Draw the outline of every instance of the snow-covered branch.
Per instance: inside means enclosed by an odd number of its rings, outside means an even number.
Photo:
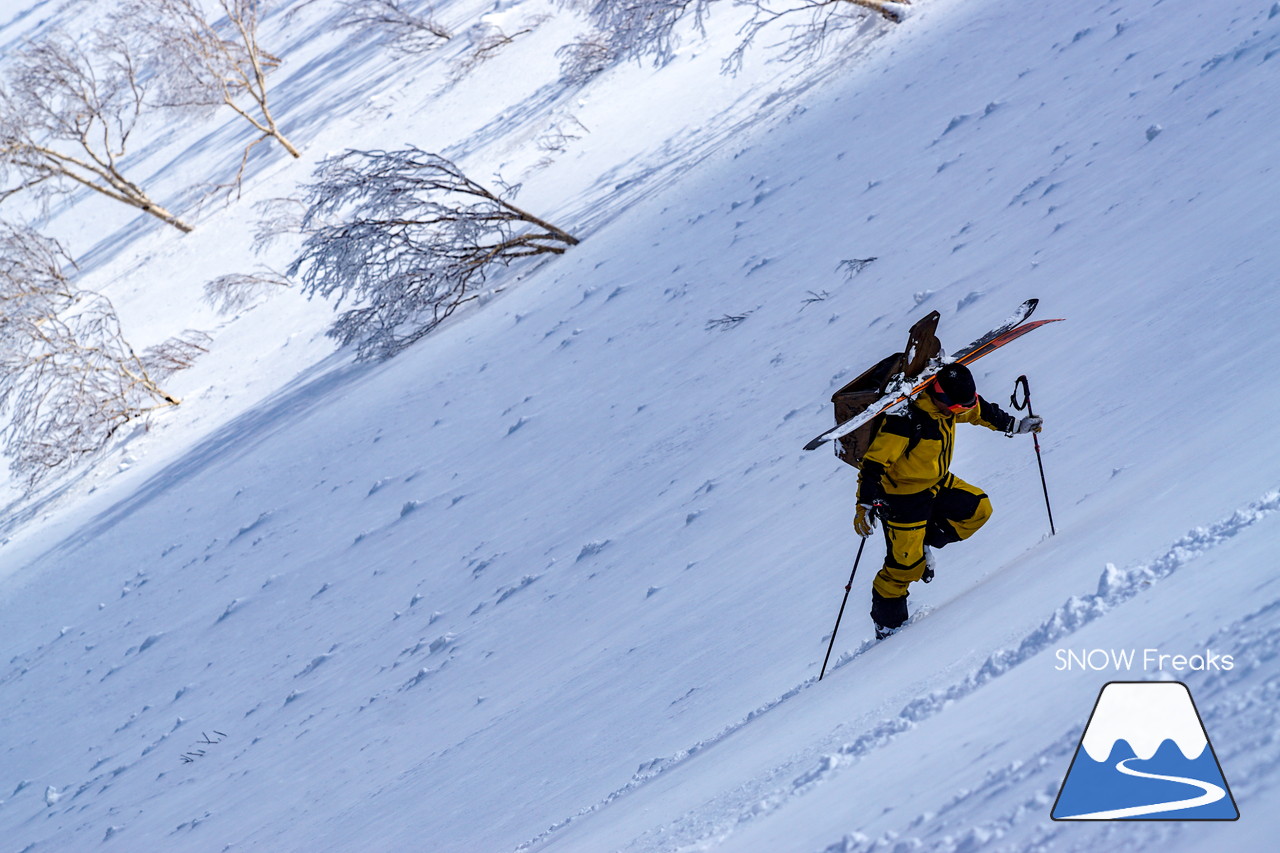
[[[420,14],[409,11],[400,0],[345,0],[342,4],[346,11],[341,24],[346,27],[379,31],[387,36],[390,48],[396,53],[405,54],[423,53],[442,45],[453,37],[452,31],[438,20],[430,11]]]
[[[561,4],[584,12],[593,29],[575,42],[561,48],[562,73],[567,82],[582,83],[616,61],[631,59],[662,65],[672,59],[683,38],[704,36],[712,5],[721,0],[560,0]],[[865,20],[867,10],[897,23],[906,16],[909,0],[731,0],[734,6],[749,7],[748,17],[740,29],[740,41],[724,63],[725,72],[737,71],[757,37],[776,23],[790,30],[790,36],[782,43],[782,60],[793,60],[819,51],[828,38]]]
[[[495,192],[470,179],[453,163],[438,155],[412,148],[396,151],[353,151],[322,161],[307,195],[309,207],[301,225],[306,236],[301,253],[287,273],[298,277],[306,294],[354,300],[354,306],[341,313],[330,333],[345,343],[356,343],[359,358],[388,357],[435,328],[461,305],[479,296],[492,267],[539,254],[559,254],[579,241],[560,228],[514,205],[509,187]]]
[[[484,63],[495,57],[519,38],[533,32],[549,19],[545,16],[534,16],[516,24],[518,28],[508,32],[493,24],[482,22],[471,27],[465,33],[470,42],[470,46],[454,64],[450,77],[451,84],[459,81]]]
[[[699,34],[703,33],[710,6],[719,0],[561,0],[562,5],[582,9],[594,28],[592,35],[583,37],[579,47],[567,46],[565,74],[570,74],[574,66],[580,71],[603,56],[619,59],[650,59],[658,66],[672,59],[679,42],[678,28],[687,23]]]
[[[55,32],[36,42],[30,43],[17,53],[0,88],[0,201],[19,192],[35,191],[47,195],[83,186],[152,215],[187,233],[192,227],[153,200],[143,188],[124,174],[121,164],[144,109],[145,86],[129,47],[121,38],[99,34],[90,48],[63,32]]]
[[[267,77],[282,61],[264,49],[259,39],[259,15],[264,0],[216,0],[223,17],[211,19],[200,0],[129,0],[114,18],[119,29],[145,46],[148,59],[156,65],[161,83],[158,94],[160,105],[201,110],[229,107],[260,134],[244,148],[237,180],[241,176],[251,150],[261,142],[274,138],[293,158],[301,154],[282,132],[270,106]]]
[[[289,288],[293,285],[285,276],[269,268],[264,267],[253,273],[232,273],[219,276],[204,285],[205,300],[222,314],[232,314],[245,309],[270,292]]]
[[[608,68],[619,58],[618,47],[608,33],[598,30],[580,35],[577,41],[564,45],[557,50],[556,54],[561,60],[561,76],[563,81],[571,85],[581,85]]]
[[[208,352],[213,337],[206,332],[194,329],[187,329],[182,333],[144,350],[139,359],[146,375],[157,381],[165,379],[180,371],[189,369],[200,356]]]
[[[752,7],[751,17],[740,28],[741,41],[724,63],[724,69],[732,73],[740,68],[746,53],[761,33],[777,24],[790,31],[790,36],[783,42],[780,60],[791,61],[820,53],[829,40],[838,33],[860,26],[866,21],[866,11],[874,12],[884,19],[896,23],[902,22],[907,13],[910,0],[891,2],[887,0],[786,0],[776,3],[771,0],[735,0],[737,4]]]
[[[24,227],[0,223],[0,417],[4,418],[0,434],[13,474],[31,488],[50,474],[102,449],[122,426],[160,408],[176,405],[180,402],[159,387],[155,377],[186,367],[203,348],[208,338],[192,332],[151,349],[141,359],[123,337],[114,307],[105,296],[75,287],[65,272],[72,262],[60,244]]]

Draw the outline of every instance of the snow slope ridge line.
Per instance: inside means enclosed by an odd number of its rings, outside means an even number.
[[[1033,756],[987,773],[981,784],[960,790],[937,811],[922,812],[906,824],[919,834],[888,833],[876,839],[862,832],[849,832],[816,853],[873,853],[885,850],[927,850],[931,853],[959,853],[979,849],[1023,853],[1086,851],[1107,848],[1143,849],[1167,840],[1160,822],[1125,826],[1123,839],[1107,836],[1116,829],[1108,826],[1101,835],[1071,838],[1069,829],[1045,820],[1070,758],[1079,743],[1080,732],[1073,727]],[[1213,671],[1203,675],[1195,690],[1206,726],[1214,731],[1245,732],[1252,726],[1267,733],[1280,728],[1280,702],[1276,702],[1280,679],[1270,674],[1280,653],[1280,599],[1276,599],[1215,632],[1201,646],[1214,649],[1230,641],[1238,651],[1233,669]],[[1224,738],[1214,746],[1220,763],[1237,768],[1231,778],[1233,795],[1239,803],[1264,794],[1268,772],[1280,764],[1280,739]],[[1014,786],[1029,790],[1026,797],[991,816],[974,822],[992,789]]]
[[[803,794],[841,770],[945,709],[950,704],[965,697],[1142,592],[1202,554],[1241,533],[1280,508],[1280,490],[1275,490],[1209,527],[1197,527],[1175,542],[1170,549],[1149,563],[1122,570],[1109,563],[1101,574],[1096,593],[1084,596],[1072,596],[1017,645],[994,651],[976,670],[955,683],[908,703],[894,718],[887,719],[833,753],[820,757],[814,767],[797,776],[789,786],[762,799],[756,798],[727,823],[741,825],[779,807],[792,797]]]
[[[796,796],[802,795],[843,769],[945,709],[949,704],[967,696],[1151,587],[1200,555],[1230,539],[1280,509],[1280,490],[1275,490],[1209,527],[1195,527],[1154,560],[1124,570],[1108,563],[1099,578],[1097,591],[1086,596],[1072,596],[1016,645],[996,650],[975,670],[956,683],[909,702],[894,717],[885,720],[834,752],[819,757],[813,766],[782,787],[762,795],[756,786],[744,786],[743,792],[752,790],[734,814],[725,813],[708,827],[708,815],[702,814],[700,839],[685,839],[686,843],[728,836],[735,828],[772,812]],[[518,847],[516,852],[529,850],[579,818],[592,814],[718,743],[742,727],[818,682],[812,677],[717,733],[685,750],[642,766],[627,784]],[[836,662],[841,667],[861,655],[877,643],[869,641]]]
[[[1259,500],[1208,527],[1197,527],[1175,542],[1168,551],[1149,563],[1123,570],[1109,563],[1100,576],[1096,593],[1082,597],[1072,596],[1035,630],[1028,634],[1016,648],[998,650],[974,673],[958,684],[910,703],[903,711],[927,716],[943,704],[970,693],[977,687],[1004,673],[1132,598],[1202,554],[1230,539],[1280,509],[1280,490],[1267,493]]]
[[[1025,823],[1028,817],[1041,823],[1034,831],[1032,841],[1022,838],[1003,850],[1013,853],[1030,853],[1048,849],[1040,845],[1055,839],[1061,828],[1044,820],[1052,806],[1062,773],[1079,741],[1079,731],[1072,730],[1062,734],[1028,760],[1020,760],[986,773],[981,784],[958,791],[935,812],[921,812],[908,823],[909,828],[919,830],[919,834],[908,835],[889,831],[877,838],[858,831],[845,834],[841,839],[822,848],[818,853],[876,853],[880,851],[928,851],[932,853],[963,853],[980,849],[996,852],[990,847]],[[997,815],[976,823],[973,819],[993,790],[1013,788],[1030,789],[1026,795]]]

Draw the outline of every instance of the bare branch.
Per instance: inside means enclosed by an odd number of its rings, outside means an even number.
[[[145,88],[130,50],[121,39],[101,34],[92,52],[63,32],[54,32],[42,40],[24,46],[8,69],[6,85],[0,88],[0,201],[18,192],[34,190],[46,197],[79,185],[146,212],[187,233],[191,227],[155,201],[136,183],[124,175],[120,163],[127,154],[129,140],[142,115]]]
[[[244,150],[238,181],[251,148],[260,141],[273,137],[293,158],[301,155],[283,133],[271,111],[266,78],[282,61],[266,51],[259,42],[259,12],[264,0],[217,0],[225,17],[211,22],[199,0],[128,0],[113,19],[118,29],[137,38],[146,48],[148,59],[158,67],[157,77],[161,80],[158,105],[211,111],[226,105],[262,135]]]
[[[664,64],[672,59],[680,42],[679,29],[688,22],[698,35],[705,35],[705,25],[711,5],[718,0],[560,0],[562,5],[583,9],[594,28],[593,34],[584,38],[582,44],[599,46],[593,51],[598,58],[609,57],[609,61],[632,59],[639,61],[649,59],[656,65]],[[565,57],[570,61],[583,58],[581,52],[570,49]]]
[[[845,273],[846,279],[851,279],[861,272],[878,258],[874,257],[846,259],[839,262],[836,269]]]
[[[178,369],[190,363],[191,349],[174,348],[171,361],[140,359],[122,336],[115,310],[103,295],[75,288],[64,272],[71,263],[63,247],[27,228],[0,223],[0,416],[6,416],[0,435],[13,474],[32,488],[47,476],[103,449],[120,428],[156,409],[179,404],[157,385],[152,368]],[[198,347],[203,344],[191,336],[181,346]]]
[[[146,349],[139,358],[145,373],[157,380],[163,380],[178,372],[190,368],[198,357],[208,352],[208,347],[213,337],[204,331],[189,329],[179,335]]]
[[[292,282],[284,275],[267,267],[260,267],[257,272],[248,274],[236,273],[220,276],[206,283],[204,289],[206,301],[222,314],[232,314],[247,308],[270,291],[292,287]]]
[[[592,32],[561,48],[562,77],[570,83],[583,83],[616,61],[631,59],[661,65],[673,59],[683,37],[704,36],[711,6],[719,0],[558,0],[562,5],[583,10],[593,27]],[[733,0],[734,5],[749,7],[750,15],[739,31],[740,41],[722,66],[730,74],[740,68],[747,51],[763,31],[782,21],[797,21],[784,26],[790,31],[780,59],[791,60],[817,53],[834,33],[860,25],[867,9],[897,23],[906,15],[908,0]]]
[[[806,297],[802,301],[801,311],[810,305],[822,302],[826,300],[830,297],[830,293],[825,290],[819,292],[817,291],[809,290]]]
[[[421,15],[407,11],[399,0],[345,0],[342,4],[346,11],[341,26],[351,28],[377,30],[386,33],[391,51],[403,55],[423,53],[440,46],[452,38],[453,34],[448,28],[437,20],[431,12]]]
[[[561,60],[561,79],[566,83],[572,85],[582,85],[611,66],[620,58],[619,47],[609,32],[596,30],[579,37],[578,41],[560,47],[555,53]]]
[[[554,122],[549,129],[536,140],[536,144],[539,149],[548,153],[563,153],[571,142],[581,139],[583,135],[590,132],[582,122],[573,115],[565,115]]]
[[[411,147],[400,151],[350,151],[322,162],[308,191],[309,208],[301,224],[306,237],[301,253],[288,270],[290,276],[298,275],[306,295],[355,300],[355,305],[341,314],[329,333],[345,343],[356,343],[358,358],[388,357],[434,329],[461,305],[480,296],[491,267],[538,254],[559,254],[579,241],[560,228],[514,205],[508,198],[471,180],[452,161]]]
[[[714,319],[707,322],[705,328],[708,330],[718,330],[722,331],[733,328],[744,321],[753,311],[747,311],[740,314],[726,314],[719,318]]]
[[[740,69],[746,53],[763,31],[784,21],[794,21],[783,26],[789,33],[779,57],[782,61],[791,61],[819,55],[830,39],[840,32],[861,27],[866,16],[860,9],[875,12],[885,19],[897,23],[905,18],[910,0],[891,2],[887,0],[784,0],[780,4],[768,0],[734,0],[739,4],[753,8],[752,16],[739,30],[740,42],[723,64],[723,70],[731,74]]]
[[[259,253],[285,235],[301,235],[303,231],[303,222],[307,209],[307,204],[301,199],[289,197],[280,197],[268,199],[255,203],[254,208],[260,215],[255,231],[252,246],[255,253]]]
[[[509,34],[500,28],[491,24],[479,24],[469,29],[466,33],[471,42],[471,47],[454,66],[450,76],[452,82],[456,82],[464,77],[477,67],[495,56],[519,37],[530,33],[547,20],[547,17],[535,17],[522,24],[521,28]]]

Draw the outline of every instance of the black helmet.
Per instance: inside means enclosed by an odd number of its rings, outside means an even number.
[[[952,411],[962,411],[973,407],[977,403],[976,386],[972,374],[965,365],[958,363],[951,363],[946,365],[936,374],[935,379],[928,387],[930,395],[942,408]]]

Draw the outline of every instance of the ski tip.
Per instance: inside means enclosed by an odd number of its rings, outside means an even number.
[[[804,446],[804,450],[811,451],[816,449],[825,443],[826,439],[819,437],[810,441]]]

